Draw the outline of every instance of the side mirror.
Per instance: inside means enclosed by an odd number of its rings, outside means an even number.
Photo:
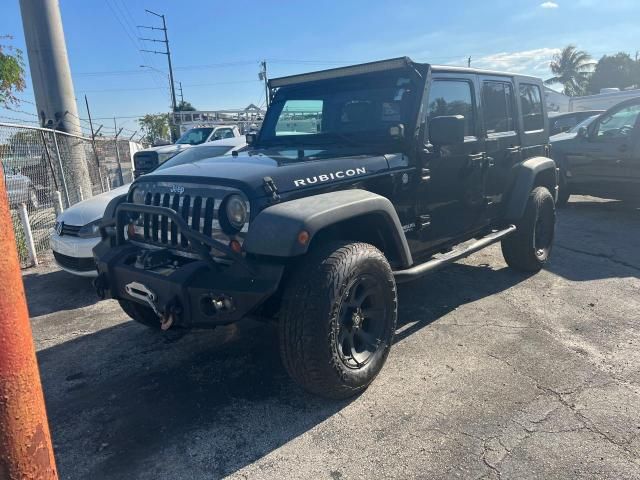
[[[588,131],[587,127],[583,126],[579,128],[577,132],[577,137],[580,138],[587,138],[588,136]]]
[[[389,134],[392,138],[396,139],[400,139],[404,138],[405,133],[405,129],[403,124],[402,123],[389,127]]]
[[[246,141],[248,145],[254,145],[257,139],[257,134],[253,133],[249,133],[245,135]]]
[[[432,144],[438,146],[463,144],[465,136],[465,117],[461,115],[452,115],[450,116],[439,116],[432,119],[429,124],[429,138]]]

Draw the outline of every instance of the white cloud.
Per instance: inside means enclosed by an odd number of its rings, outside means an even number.
[[[555,9],[559,7],[559,4],[555,2],[551,1],[545,1],[545,2],[540,4],[540,8],[541,7],[545,9]]]
[[[560,52],[560,48],[540,48],[537,49],[513,52],[502,52],[488,55],[472,60],[473,67],[502,71],[506,71],[537,76],[545,77],[550,75],[549,68],[553,55]]]

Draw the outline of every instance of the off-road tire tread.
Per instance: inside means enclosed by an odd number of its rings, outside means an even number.
[[[308,254],[295,268],[285,287],[279,324],[279,342],[281,357],[285,368],[294,381],[310,392],[325,397],[336,399],[348,398],[367,388],[379,371],[365,384],[355,387],[350,386],[340,381],[342,371],[339,364],[340,360],[331,348],[332,333],[328,327],[327,311],[333,312],[336,303],[329,300],[330,309],[326,310],[328,299],[341,298],[347,286],[345,281],[353,267],[362,257],[371,257],[385,265],[388,272],[388,288],[392,290],[394,300],[392,311],[392,332],[395,332],[397,313],[397,298],[395,281],[390,267],[384,255],[376,248],[369,244],[338,241],[323,245]],[[326,342],[331,356],[328,362],[323,348],[318,348],[318,342]],[[386,359],[391,343],[391,338],[387,350],[382,359],[382,364]]]
[[[534,273],[540,271],[548,259],[551,252],[551,246],[545,259],[538,258],[535,253],[534,240],[534,230],[538,213],[545,202],[553,202],[553,197],[546,187],[539,186],[535,188],[530,192],[524,215],[516,225],[516,232],[502,240],[501,244],[503,256],[506,262],[510,267],[521,271]]]

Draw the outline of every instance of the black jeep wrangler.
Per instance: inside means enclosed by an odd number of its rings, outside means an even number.
[[[383,366],[391,347],[397,316],[397,283],[417,278],[500,240],[507,264],[519,270],[537,272],[548,260],[554,235],[557,170],[549,156],[547,119],[540,80],[529,77],[416,63],[407,58],[389,60],[270,80],[270,106],[259,134],[249,137],[252,147],[248,152],[178,165],[139,177],[126,195],[109,203],[102,226],[102,241],[94,249],[99,275],[95,283],[100,296],[116,298],[130,318],[153,328],[209,328],[234,322],[248,315],[278,320],[282,361],[292,377],[312,393],[335,398],[351,396],[366,388]]]

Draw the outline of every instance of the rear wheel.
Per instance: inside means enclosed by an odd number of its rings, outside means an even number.
[[[279,326],[281,356],[286,369],[292,378],[310,392],[329,398],[346,398],[361,392],[371,383],[384,364],[390,350],[397,317],[397,299],[395,282],[390,266],[382,253],[370,244],[338,242],[329,244],[308,255],[290,278],[285,288]]]
[[[530,193],[523,217],[516,225],[517,229],[515,233],[502,240],[502,250],[505,260],[509,266],[515,269],[528,272],[538,272],[547,261],[551,252],[555,230],[555,207],[553,197],[546,187],[536,187]]]
[[[148,327],[153,329],[160,330],[160,319],[151,308],[139,304],[135,302],[123,299],[119,299],[118,301],[122,309],[131,319]]]

